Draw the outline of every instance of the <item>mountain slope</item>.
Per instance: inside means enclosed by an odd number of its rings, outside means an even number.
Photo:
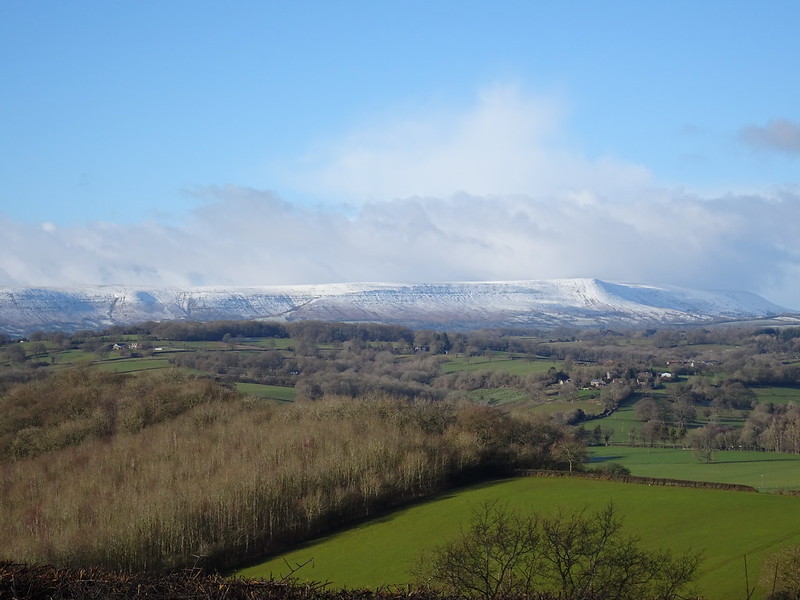
[[[593,279],[421,284],[337,284],[258,287],[211,287],[184,289],[174,288],[148,289],[124,286],[107,286],[64,288],[0,288],[0,332],[20,334],[39,329],[73,330],[147,321],[179,320],[252,319],[374,321],[421,327],[471,328],[505,326],[548,326],[565,325],[583,327],[610,325],[676,324],[767,317],[787,311],[749,292],[692,290],[668,286],[650,286],[609,282]]]

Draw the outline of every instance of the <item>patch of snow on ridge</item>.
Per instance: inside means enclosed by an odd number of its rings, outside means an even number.
[[[658,286],[598,281],[598,284],[622,300],[636,304],[700,314],[709,313],[722,315],[747,313],[758,314],[763,316],[788,312],[785,308],[776,305],[753,293],[742,291],[717,291],[688,289],[675,286]]]

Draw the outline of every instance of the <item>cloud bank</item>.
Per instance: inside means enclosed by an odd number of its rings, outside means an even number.
[[[150,223],[127,227],[103,224],[64,228],[2,223],[6,240],[0,253],[0,285],[74,285],[112,283],[147,285],[258,285],[358,281],[442,281],[596,277],[613,280],[674,284],[709,289],[744,289],[764,293],[770,300],[796,307],[798,266],[800,261],[800,195],[788,193],[771,197],[742,196],[708,199],[664,191],[626,202],[605,201],[583,194],[536,200],[528,197],[456,195],[446,199],[418,197],[363,205],[354,216],[330,209],[300,209],[268,192],[228,186],[201,191],[209,200],[181,227]]]
[[[588,157],[570,148],[560,133],[559,112],[553,103],[527,98],[512,88],[497,88],[484,93],[472,109],[439,119],[406,118],[360,130],[317,151],[316,166],[296,170],[308,185],[350,202],[313,205],[294,203],[272,192],[233,185],[199,187],[192,192],[199,204],[178,226],[152,222],[128,226],[100,223],[63,227],[47,221],[35,226],[0,218],[0,285],[60,286],[65,285],[124,284],[148,286],[254,285],[371,281],[420,282],[591,277],[621,281],[670,284],[707,289],[743,289],[759,293],[779,304],[800,309],[800,194],[797,189],[709,198],[658,186],[646,168],[607,157]]]

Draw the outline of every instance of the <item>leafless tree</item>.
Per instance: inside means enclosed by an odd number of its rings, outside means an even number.
[[[440,589],[448,593],[487,600],[530,592],[535,577],[541,569],[542,559],[539,551],[540,537],[537,517],[525,517],[509,511],[495,502],[487,502],[478,507],[473,513],[472,521],[467,529],[461,531],[456,539],[435,549],[428,555],[422,555],[417,573],[424,584]]]
[[[795,545],[787,547],[776,553],[767,556],[762,567],[761,582],[769,591],[766,597],[770,600],[795,600],[800,599],[800,546]]]
[[[484,600],[492,600],[513,595],[532,597],[551,595],[567,600],[589,599],[620,600],[673,600],[687,597],[687,587],[696,576],[700,556],[689,553],[675,557],[669,551],[651,551],[640,549],[638,538],[623,535],[621,523],[612,504],[596,512],[581,511],[544,516],[534,514],[523,516],[495,503],[486,503],[474,511],[472,523],[455,539],[422,556],[417,572],[423,584],[451,594]]]

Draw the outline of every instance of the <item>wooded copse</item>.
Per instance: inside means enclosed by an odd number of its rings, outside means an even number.
[[[689,384],[671,384],[670,394],[657,397],[646,395],[637,402],[635,413],[642,423],[641,428],[629,431],[627,440],[620,440],[626,443],[648,445],[689,445],[708,454],[714,450],[758,450],[800,454],[800,404],[759,403],[755,393],[739,379],[725,379],[720,385],[712,386],[706,381],[699,379]],[[708,423],[690,430],[686,428],[700,416]],[[725,421],[737,416],[744,421],[739,427]]]
[[[24,458],[13,442],[0,468],[2,559],[59,565],[94,565],[123,570],[164,570],[198,563],[223,569],[385,509],[479,477],[499,475],[519,466],[564,467],[556,456],[557,444],[571,435],[565,428],[541,420],[513,418],[486,407],[460,406],[447,402],[410,402],[382,395],[347,398],[327,397],[312,404],[302,403],[279,408],[229,392],[208,381],[192,392],[195,382],[173,373],[166,387],[162,376],[93,376],[81,371],[59,375],[77,379],[74,397],[91,388],[93,399],[79,406],[66,399],[56,413],[44,414],[34,407],[29,418],[41,421],[38,451]],[[136,420],[136,415],[163,400],[159,390],[182,396],[172,385],[184,386],[191,401],[177,401],[170,419]],[[46,381],[27,385],[28,403],[13,395],[18,404],[30,406],[38,397],[48,404],[46,393],[55,384]],[[121,397],[115,429],[109,427],[106,406]],[[130,387],[141,391],[141,405],[131,407]],[[62,434],[65,429],[82,432],[71,438]]]

